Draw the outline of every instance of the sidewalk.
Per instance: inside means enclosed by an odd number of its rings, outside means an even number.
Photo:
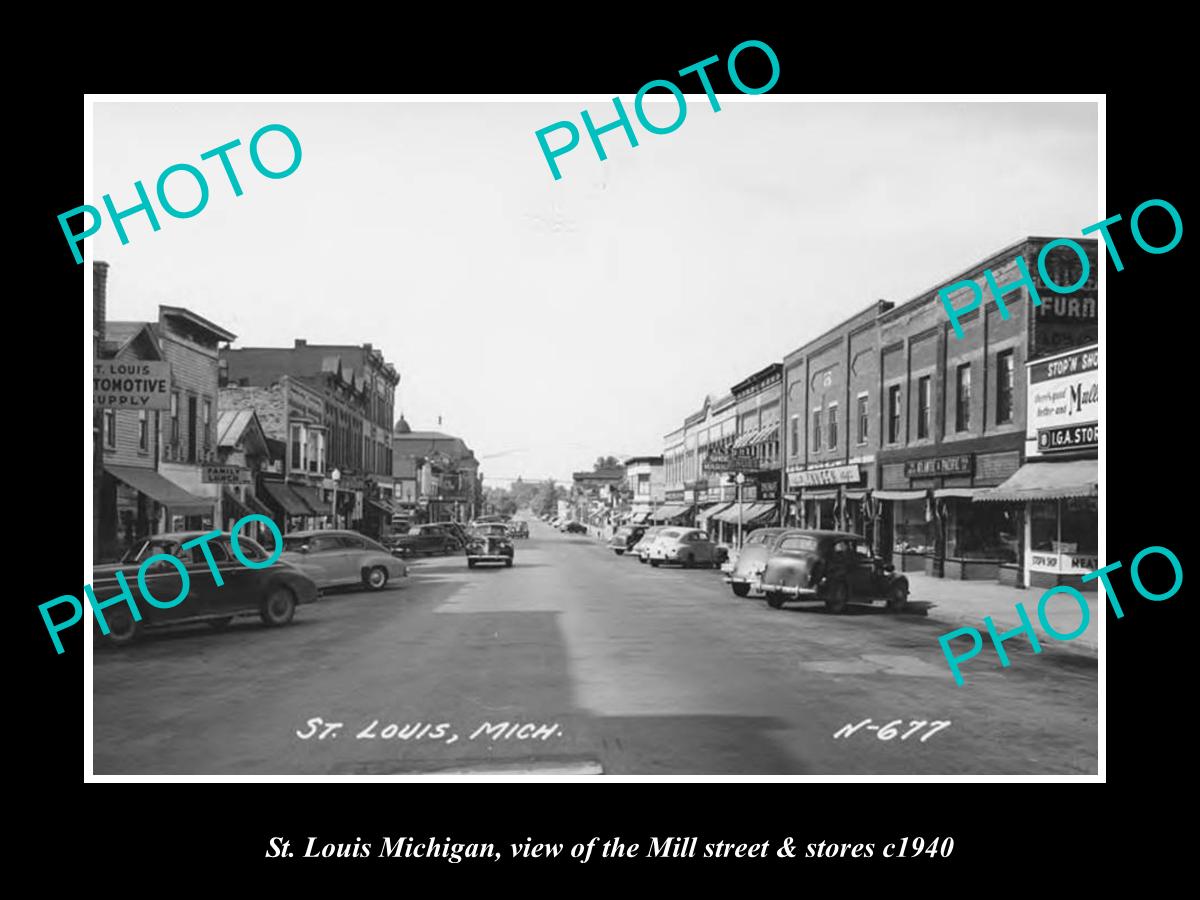
[[[1087,631],[1068,642],[1045,633],[1037,613],[1039,601],[1047,588],[1016,588],[985,581],[965,581],[936,578],[918,572],[907,572],[910,586],[910,602],[916,611],[928,602],[928,617],[956,628],[967,626],[975,628],[982,634],[986,646],[991,645],[983,619],[990,615],[997,631],[1002,633],[1022,625],[1015,606],[1021,603],[1038,636],[1042,651],[1061,650],[1094,657],[1098,656],[1098,621],[1105,613],[1106,599],[1093,592],[1082,592],[1088,603],[1090,619]],[[1079,626],[1081,612],[1070,594],[1061,594],[1052,599],[1047,608],[1047,618],[1060,632],[1069,633]],[[1014,638],[1029,647],[1028,637],[1022,635]]]

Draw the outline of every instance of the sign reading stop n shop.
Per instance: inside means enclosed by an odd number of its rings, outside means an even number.
[[[94,363],[93,401],[96,406],[108,408],[143,410],[147,409],[166,410],[170,408],[171,375],[169,361],[132,361],[124,362],[109,360]]]

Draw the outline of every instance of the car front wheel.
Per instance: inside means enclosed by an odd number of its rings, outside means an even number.
[[[784,604],[784,594],[780,592],[767,592],[766,599],[769,606],[774,609],[780,609]]]
[[[382,567],[376,566],[368,570],[364,576],[364,583],[370,590],[377,591],[383,589],[386,585],[388,581],[388,572]]]
[[[834,614],[838,614],[844,611],[849,599],[847,585],[843,582],[839,581],[832,584],[829,588],[825,598],[825,605],[827,612]]]
[[[731,584],[733,594],[738,597],[747,597],[750,591],[750,587],[748,584],[735,582]]]
[[[141,623],[134,620],[131,614],[125,609],[117,609],[105,617],[110,631],[105,636],[109,643],[115,646],[126,646],[137,640],[142,630]]]
[[[625,551],[622,549],[615,549],[614,552],[617,556],[619,556],[623,555]]]
[[[296,606],[295,596],[289,588],[282,586],[277,586],[271,590],[260,611],[260,617],[264,624],[274,627],[282,626],[290,623],[294,617]]]
[[[660,560],[656,559],[651,559],[649,562],[652,567],[658,567],[660,563]]]

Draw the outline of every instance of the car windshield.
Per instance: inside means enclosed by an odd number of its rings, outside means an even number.
[[[184,558],[186,554],[182,549],[179,542],[171,539],[150,539],[134,543],[121,558],[121,562],[126,563],[141,562],[153,555],[164,554]]]
[[[494,524],[484,524],[476,526],[473,530],[473,533],[480,536],[504,536],[506,533],[506,527],[499,522]]]
[[[785,538],[779,549],[787,551],[816,552],[818,548],[818,540],[812,536],[802,535],[793,535]]]
[[[661,532],[658,536],[659,538],[668,540],[677,539],[683,534],[680,530],[668,529]]]
[[[423,533],[423,529],[419,526],[414,526],[409,529],[408,534],[411,535],[419,535]]]

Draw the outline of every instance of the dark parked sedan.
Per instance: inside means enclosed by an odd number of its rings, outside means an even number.
[[[874,555],[863,537],[852,533],[814,530],[797,530],[786,533],[779,542],[762,575],[762,586],[771,607],[780,608],[787,600],[812,600],[824,602],[828,612],[841,613],[848,603],[884,601],[892,612],[903,610],[908,603],[909,583],[906,577],[896,574],[893,567]]]
[[[586,526],[579,522],[575,521],[570,521],[562,529],[565,533],[572,534],[586,534],[587,530]]]
[[[620,526],[609,541],[608,545],[618,557],[631,549],[640,541],[646,531],[646,526]]]
[[[761,590],[761,578],[766,569],[768,559],[775,551],[782,537],[793,530],[784,528],[760,528],[747,535],[743,548],[736,555],[728,574],[724,579],[731,587],[733,594],[739,597],[746,597],[753,591]]]
[[[119,563],[94,567],[92,586],[97,602],[108,599],[122,592],[115,573],[122,572],[143,619],[135,621],[126,602],[113,605],[102,611],[109,628],[107,639],[114,644],[127,644],[136,639],[145,627],[204,621],[217,630],[225,627],[238,615],[257,614],[267,626],[281,626],[292,622],[297,605],[317,600],[318,588],[312,579],[281,559],[263,569],[252,569],[242,564],[232,552],[229,533],[223,533],[206,543],[223,583],[218,586],[200,544],[185,550],[181,545],[206,534],[199,531],[156,535],[136,542]],[[143,560],[160,553],[180,558],[188,574],[188,590],[182,602],[163,610],[143,600],[136,579]],[[158,561],[144,573],[147,591],[159,601],[169,602],[180,594],[184,584],[178,567],[166,561]],[[239,534],[238,548],[247,559],[256,562],[268,560],[271,556],[254,541]]]
[[[405,557],[421,554],[448,554],[461,552],[465,541],[460,528],[456,523],[429,523],[411,527],[407,534],[391,536],[387,541],[386,545],[393,555]]]

